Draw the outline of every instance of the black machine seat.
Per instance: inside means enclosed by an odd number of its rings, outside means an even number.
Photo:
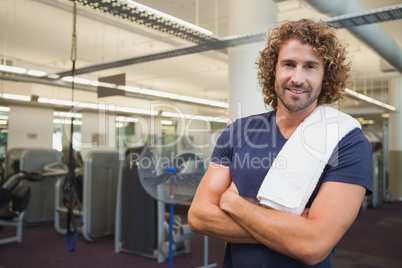
[[[0,188],[0,226],[15,226],[17,229],[17,234],[13,237],[0,239],[0,245],[13,242],[22,242],[22,235],[23,219],[25,211],[28,206],[31,195],[30,187],[22,185],[19,185],[20,181],[27,178],[27,174],[22,172],[18,172],[9,176],[4,183]]]

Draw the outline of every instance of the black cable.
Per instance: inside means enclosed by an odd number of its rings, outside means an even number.
[[[68,173],[65,181],[63,186],[64,200],[63,198],[64,204],[67,208],[67,215],[66,219],[67,223],[67,230],[66,237],[68,249],[72,253],[75,249],[75,244],[78,236],[79,228],[76,223],[74,219],[74,209],[77,205],[80,212],[82,207],[77,193],[78,187],[77,178],[75,172],[75,163],[73,146],[74,120],[74,115],[71,119],[70,128],[70,142],[68,160]],[[76,3],[74,3],[73,16],[73,29],[72,48],[71,52],[72,68],[71,74],[72,78],[72,101],[71,112],[74,112],[74,90],[75,86],[74,81],[75,74],[76,54]],[[73,242],[71,245],[70,238],[73,235]],[[80,220],[80,225],[82,225],[81,218]]]

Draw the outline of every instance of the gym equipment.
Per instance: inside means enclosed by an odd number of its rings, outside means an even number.
[[[115,216],[117,185],[120,164],[118,151],[102,150],[95,150],[88,153],[84,161],[83,173],[82,202],[82,212],[78,209],[74,209],[74,215],[77,217],[82,217],[82,225],[79,230],[87,241],[94,242],[113,235],[115,230]],[[61,234],[67,234],[67,229],[60,226],[61,216],[67,213],[67,209],[62,203],[61,190],[65,177],[60,177],[55,185],[56,191],[54,217],[54,226],[57,232]]]
[[[383,196],[383,184],[384,180],[382,171],[383,167],[383,157],[381,152],[374,152],[373,155],[372,179],[373,193],[371,197],[371,203],[373,208],[376,209],[381,207],[382,206]]]
[[[83,184],[83,234],[86,240],[93,242],[102,238],[113,235],[115,230],[115,216],[117,185],[120,164],[119,161],[119,151],[92,151],[85,157]]]
[[[137,167],[139,156],[144,147],[139,147],[135,148],[130,148],[125,151],[125,161],[121,162],[117,192],[116,213],[115,248],[115,253],[123,252],[152,258],[156,258],[159,262],[163,262],[164,256],[158,250],[158,245],[165,241],[163,236],[157,234],[164,234],[164,204],[155,200],[147,194],[140,184]]]
[[[154,199],[146,193],[140,182],[138,173],[139,157],[144,147],[128,148],[125,153],[125,161],[121,162],[120,176],[119,176],[116,213],[115,250],[116,254],[122,252],[156,259],[160,263],[165,261],[168,256],[169,248],[168,241],[166,241],[166,235],[169,226],[166,220],[165,205],[163,202]],[[175,233],[177,242],[174,252],[175,254],[186,253],[190,251],[190,239],[192,234],[188,229],[188,225],[183,225],[180,217],[175,217],[173,226],[175,230],[183,230]]]
[[[201,180],[206,170],[206,165],[204,156],[200,149],[187,137],[172,135],[166,135],[150,141],[150,143],[143,149],[139,158],[138,171],[141,184],[147,193],[155,199],[165,203],[170,204],[169,215],[169,242],[167,247],[166,243],[162,245],[161,250],[168,248],[169,254],[169,267],[172,267],[173,253],[180,243],[191,238],[192,233],[189,229],[188,225],[180,225],[179,229],[174,230],[174,204],[178,204],[192,199]]]
[[[17,172],[7,177],[5,181],[0,188],[0,227],[5,226],[12,226],[16,227],[16,235],[8,238],[4,238],[0,239],[0,245],[8,243],[17,242],[19,243],[22,242],[23,222],[24,215],[29,202],[31,196],[31,192],[29,186],[19,186],[20,182],[24,179],[29,179],[29,175],[23,172]]]
[[[43,167],[49,164],[57,162],[62,162],[62,154],[56,150],[50,149],[34,148],[28,149],[19,148],[15,149],[11,149],[6,156],[6,174],[21,171],[33,174],[35,173],[40,175],[44,178],[39,181],[22,180],[20,185],[27,186],[31,189],[31,197],[28,208],[26,209],[24,217],[24,223],[29,226],[48,224],[53,222],[54,201],[54,189],[55,177],[50,174],[43,174]]]
[[[393,201],[393,197],[388,185],[389,173],[389,135],[388,122],[384,121],[382,125],[382,140],[383,162],[382,160],[383,166],[382,172],[383,180],[383,194],[382,194],[384,202],[391,202]]]
[[[51,224],[53,222],[54,200],[55,193],[54,188],[56,177],[43,174],[44,177],[42,181],[38,182],[22,181],[21,184],[29,186],[31,189],[32,197],[29,206],[26,211],[24,219],[24,223],[27,225]],[[20,158],[20,170],[30,173],[35,172],[41,174],[43,167],[49,164],[57,162],[62,162],[63,158],[62,154],[56,150],[50,149],[27,149],[22,152]]]
[[[365,197],[361,210],[363,210],[367,207],[367,203],[370,203],[374,209],[380,208],[384,202],[392,202],[393,198],[391,193],[388,187],[389,163],[388,132],[388,122],[384,121],[382,125],[382,132],[379,132],[375,129],[369,125],[364,126],[363,132],[369,140],[372,145],[373,153],[373,162],[372,177],[373,193],[370,197]]]
[[[18,171],[20,167],[19,166],[20,157],[23,151],[27,149],[21,148],[11,148],[13,149],[8,150],[6,154],[5,161],[5,177],[16,172],[17,169]]]

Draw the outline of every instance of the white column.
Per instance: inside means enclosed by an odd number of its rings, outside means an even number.
[[[14,105],[10,105],[8,132],[8,150],[15,148],[39,148],[52,149],[52,144],[54,127],[53,120],[53,109],[20,106]]]
[[[388,83],[388,96],[390,104],[396,107],[397,111],[390,114],[389,123],[389,162],[390,166],[389,175],[389,186],[394,198],[401,200],[402,198],[402,165],[401,167],[402,159],[402,77],[398,76],[390,79]]]
[[[256,62],[259,56],[259,52],[264,48],[265,42],[260,42],[229,48],[229,116],[233,121],[237,118],[260,113],[267,111],[264,104],[262,92],[257,81],[257,75]],[[276,24],[277,20],[277,8],[275,3],[270,0],[255,0],[251,1],[243,0],[235,0],[231,2],[230,19],[230,25],[231,35],[236,35],[260,32],[267,32],[269,28]]]
[[[116,150],[116,136],[115,115],[109,114],[102,110],[99,110],[97,113],[93,112],[82,112],[83,116],[82,120],[81,133],[81,154],[84,160],[89,152],[93,150]]]

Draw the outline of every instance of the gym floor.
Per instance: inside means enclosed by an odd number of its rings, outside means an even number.
[[[101,241],[90,243],[80,236],[77,241],[75,251],[70,253],[67,248],[65,237],[57,233],[51,224],[31,227],[24,227],[22,243],[12,243],[0,246],[0,268],[27,267],[134,267],[159,268],[168,267],[168,260],[162,263],[158,263],[154,259],[123,253],[114,253],[114,238],[110,237]],[[391,268],[402,268],[402,202],[397,201],[390,203],[386,203],[377,209],[369,207],[358,215],[357,219],[339,243],[332,261],[334,268],[372,268],[376,267]],[[173,259],[173,266],[185,268],[189,267],[204,267],[203,236],[195,233],[191,240],[191,253],[176,255]],[[208,263],[221,267],[225,243],[214,239],[209,239],[209,254]],[[15,227],[5,227],[0,233],[0,239],[14,235]],[[178,213],[185,217],[185,209],[177,209]]]

